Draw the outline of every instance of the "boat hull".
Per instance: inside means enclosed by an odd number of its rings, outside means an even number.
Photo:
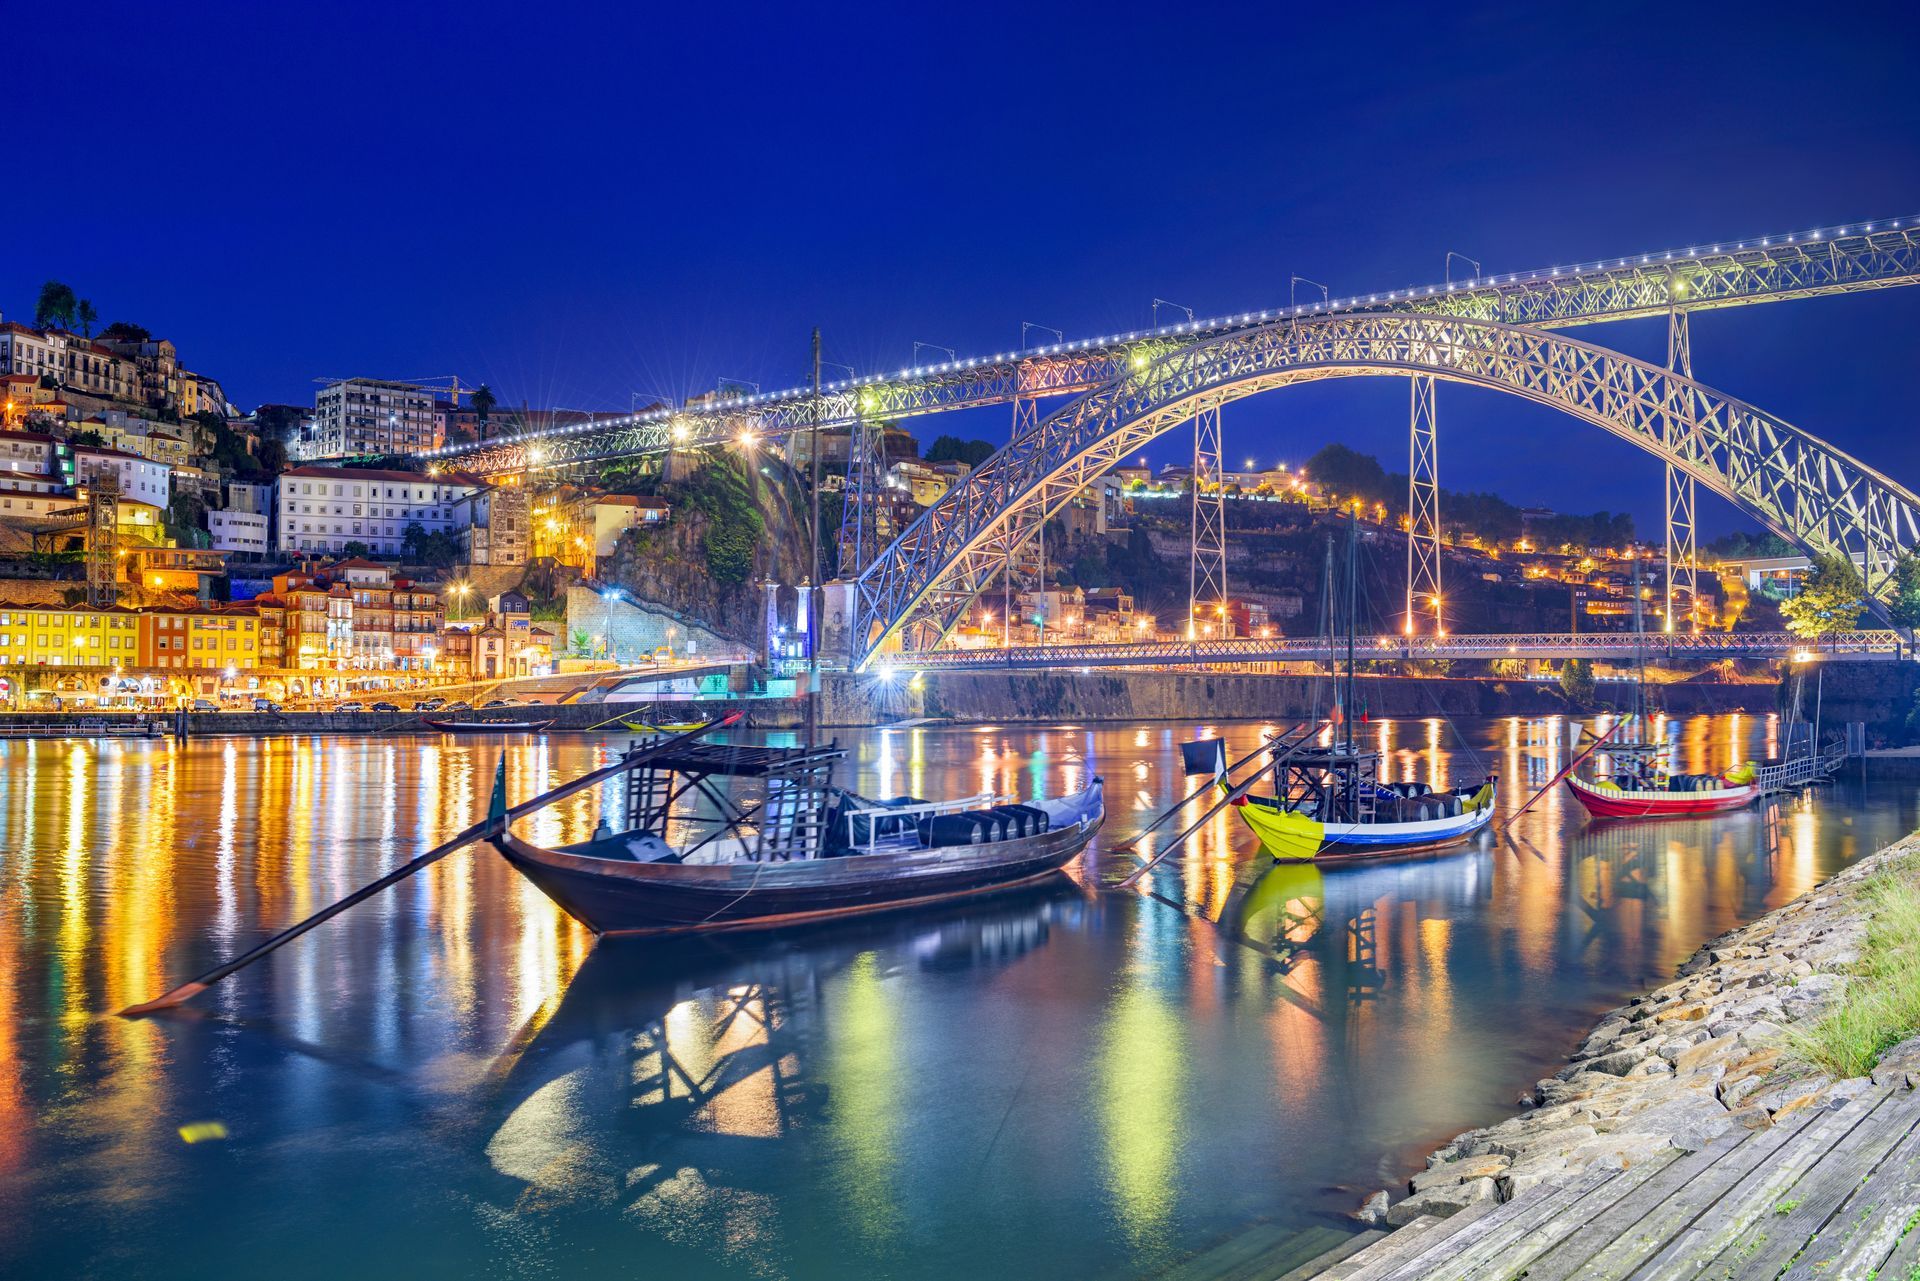
[[[1752,785],[1724,788],[1708,792],[1681,792],[1607,791],[1569,775],[1564,781],[1568,789],[1594,818],[1694,817],[1737,810],[1748,806],[1758,793]]]
[[[1016,840],[888,854],[862,854],[836,858],[716,864],[645,863],[590,857],[531,845],[507,833],[492,843],[497,851],[566,912],[599,935],[650,935],[712,930],[764,928],[858,913],[892,910],[1022,885],[1055,875],[1089,844],[1104,815],[1085,822]]]
[[[1309,815],[1272,809],[1255,803],[1238,806],[1244,820],[1260,839],[1264,849],[1279,862],[1341,863],[1425,855],[1456,847],[1483,830],[1491,821],[1495,807],[1491,800],[1479,809],[1453,817],[1413,822],[1362,824],[1323,823]]]
[[[547,730],[555,723],[551,719],[525,722],[511,721],[462,721],[422,718],[424,724],[436,730],[452,733],[535,733]]]

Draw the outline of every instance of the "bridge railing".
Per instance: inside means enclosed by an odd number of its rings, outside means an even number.
[[[1572,634],[1553,633],[1357,637],[1352,650],[1356,661],[1410,661],[1457,659],[1595,657],[1618,661],[1675,659],[1871,657],[1897,660],[1907,653],[1901,634],[1891,631],[1853,631],[1812,639],[1784,632],[1633,635],[1616,633]],[[1130,643],[1077,643],[899,652],[885,657],[881,665],[919,670],[1012,667],[1176,666],[1310,661],[1345,658],[1347,643],[1318,637],[1276,637]]]

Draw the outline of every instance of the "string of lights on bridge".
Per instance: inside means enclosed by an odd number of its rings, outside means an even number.
[[[1766,237],[1510,273],[1491,273],[1464,280],[1348,297],[1292,307],[1229,315],[930,365],[903,368],[893,374],[874,374],[822,384],[818,394],[809,386],[731,397],[699,406],[663,407],[638,414],[621,415],[424,452],[422,458],[452,458],[473,450],[654,423],[666,423],[747,408],[803,401],[825,393],[845,393],[946,374],[967,373],[1013,361],[1084,353],[1120,345],[1187,336],[1277,320],[1340,314],[1364,306],[1413,301],[1515,285],[1548,284],[1564,277],[1672,263],[1698,262],[1723,255],[1909,229],[1920,226],[1920,216],[1813,229]],[[749,429],[740,436],[741,445],[751,449],[758,440]],[[671,427],[675,439],[685,439],[686,427]]]

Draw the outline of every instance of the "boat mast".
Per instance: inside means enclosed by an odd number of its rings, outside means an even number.
[[[812,386],[813,398],[809,436],[811,479],[810,517],[811,525],[809,542],[811,569],[807,590],[808,648],[808,695],[806,705],[806,742],[809,749],[817,742],[820,684],[818,650],[822,632],[820,603],[821,577],[820,535],[820,500],[821,478],[819,423],[821,415],[821,336],[819,328],[814,327],[811,339]]]
[[[1357,626],[1357,512],[1350,512],[1347,566],[1347,590],[1346,645],[1347,669],[1345,705],[1345,722],[1347,734],[1347,749],[1350,755],[1355,747],[1353,724],[1355,666],[1355,630]]]
[[[1635,547],[1633,558],[1633,589],[1635,642],[1634,647],[1635,672],[1634,705],[1634,717],[1644,742],[1645,660],[1643,644],[1644,640],[1644,620],[1641,587],[1641,559]]]

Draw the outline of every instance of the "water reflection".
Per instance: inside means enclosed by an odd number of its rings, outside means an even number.
[[[0,1273],[186,1276],[259,1268],[320,1276],[339,1241],[429,1273],[656,1271],[694,1276],[1131,1276],[1166,1268],[1255,1222],[1300,1226],[1348,1209],[1358,1191],[1402,1176],[1424,1143],[1507,1113],[1516,1089],[1553,1067],[1593,1014],[1666,975],[1701,941],[1784,901],[1914,825],[1914,787],[1847,779],[1818,793],[1723,818],[1595,825],[1561,792],[1550,793],[1501,840],[1433,860],[1332,870],[1271,864],[1232,811],[1215,815],[1132,891],[1110,892],[1136,862],[1096,848],[1070,881],[952,909],[756,939],[605,949],[491,855],[458,854],[212,993],[192,1018],[134,1023],[103,1017],[334,899],[478,816],[501,751],[517,798],[605,762],[621,740],[559,736],[509,741],[310,739],[269,743],[0,743]],[[850,738],[859,787],[887,794],[1060,793],[1097,772],[1109,781],[1108,850],[1191,790],[1176,749],[1191,727],[888,730]],[[1464,747],[1444,722],[1418,718],[1355,727],[1398,777],[1443,784],[1498,768],[1509,812],[1575,750],[1567,722],[1481,722]],[[1693,773],[1770,750],[1772,717],[1685,721],[1669,741]],[[542,840],[579,839],[618,801],[583,792],[537,820]],[[1277,726],[1215,725],[1234,757]],[[179,1128],[214,1119],[231,1137],[189,1147]],[[1141,851],[1205,814],[1203,794]]]

